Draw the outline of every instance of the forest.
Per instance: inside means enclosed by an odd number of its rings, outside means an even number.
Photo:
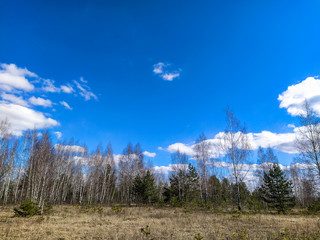
[[[0,201],[2,205],[16,205],[28,200],[38,206],[40,215],[44,212],[48,204],[55,205],[69,204],[95,206],[99,205],[112,206],[118,205],[129,206],[163,206],[182,207],[191,206],[199,208],[212,209],[228,211],[242,211],[259,212],[274,211],[280,213],[286,213],[294,207],[305,209],[312,213],[320,212],[319,191],[320,163],[319,165],[320,142],[319,119],[306,103],[306,115],[300,116],[301,130],[296,144],[300,152],[298,159],[309,167],[305,169],[300,169],[293,165],[288,169],[282,170],[272,148],[264,149],[260,147],[257,152],[257,164],[261,167],[255,171],[257,180],[254,188],[249,189],[246,183],[245,167],[250,166],[246,163],[252,151],[246,134],[246,130],[230,110],[226,110],[226,130],[221,141],[212,145],[202,133],[197,140],[194,148],[195,154],[191,160],[185,153],[178,151],[172,154],[172,171],[166,174],[157,171],[145,160],[142,148],[139,143],[133,145],[129,143],[124,149],[121,155],[116,159],[110,142],[107,147],[99,146],[90,154],[85,146],[75,145],[73,141],[53,144],[48,131],[39,132],[35,129],[31,131],[27,131],[20,137],[10,135],[10,122],[2,121],[0,127]],[[218,164],[222,159],[228,167],[223,177],[219,177],[215,174]],[[219,157],[212,157],[211,148],[219,149],[222,153]]]

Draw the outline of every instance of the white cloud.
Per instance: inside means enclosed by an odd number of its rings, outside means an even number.
[[[170,172],[176,171],[180,169],[182,169],[186,170],[188,168],[188,164],[169,164],[169,166],[157,166],[153,167],[154,171],[158,173],[167,174]]]
[[[163,80],[168,81],[172,81],[176,78],[180,76],[180,75],[179,71],[181,70],[180,68],[178,72],[177,70],[170,71],[172,70],[167,69],[170,68],[170,64],[166,64],[162,62],[158,62],[158,63],[153,65],[153,71],[155,74],[160,76]]]
[[[259,147],[267,148],[270,147],[274,148],[276,150],[287,153],[292,154],[298,153],[297,148],[296,150],[295,142],[299,128],[294,128],[292,133],[275,133],[268,131],[263,131],[259,133],[247,133],[248,140],[252,150],[256,150]],[[194,150],[195,145],[187,145],[183,143],[175,143],[170,145],[165,149],[160,147],[157,149],[167,151],[171,153],[177,152],[178,150],[182,153],[184,153],[190,156],[194,156],[195,154]],[[212,139],[205,140],[211,145],[210,149],[210,153],[209,153],[211,157],[217,157],[219,154],[218,150],[214,147],[216,143],[220,143],[223,138],[224,132],[220,132]]]
[[[162,74],[163,72],[163,68],[167,65],[162,62],[160,62],[158,63],[153,65],[153,72],[156,74]]]
[[[96,95],[92,92],[90,91],[90,87],[88,87],[88,86],[84,84],[80,84],[79,82],[75,81],[73,82],[75,83],[77,87],[80,92],[78,93],[83,97],[84,97],[86,101],[90,100],[92,98],[96,100],[98,99]],[[84,83],[86,83],[86,81],[81,78],[80,77],[80,81]]]
[[[192,147],[194,146],[187,146],[186,144],[180,143],[175,143],[170,145],[169,145],[167,149],[166,150],[171,153],[176,153],[174,152],[181,151],[179,152],[184,153],[190,156],[193,156],[194,154],[193,148]]]
[[[61,106],[62,105],[67,109],[72,110],[72,109],[67,102],[63,101],[60,101]]]
[[[29,91],[33,90],[34,86],[30,83],[26,77],[37,77],[37,75],[36,74],[29,71],[25,68],[19,68],[14,64],[1,64],[0,67],[3,69],[0,69],[0,89],[1,89],[7,92],[11,92],[16,89],[20,90]]]
[[[113,155],[115,163],[118,164],[120,161],[123,155],[121,154],[115,154]]]
[[[33,105],[38,106],[48,107],[52,107],[52,102],[50,100],[41,98],[42,97],[37,97],[31,96],[33,97],[29,98],[29,102]]]
[[[80,77],[80,81],[87,84],[88,82],[86,79],[85,81],[83,77]]]
[[[85,153],[86,151],[87,150],[83,147],[76,145],[67,145],[55,144],[54,147],[56,150],[63,151],[67,151],[75,153]]]
[[[169,166],[154,166],[153,168],[155,172],[165,174],[167,174],[172,171],[172,168]]]
[[[54,119],[45,117],[43,113],[36,111],[26,107],[10,103],[0,102],[0,121],[3,120],[8,119],[11,126],[11,130],[13,134],[17,135],[21,135],[23,131],[35,128],[41,129],[46,128],[51,128],[60,124]]]
[[[13,103],[23,106],[27,107],[28,105],[28,103],[21,97],[22,96],[18,97],[12,94],[7,94],[3,92],[1,95],[1,96],[3,100],[7,100]]]
[[[296,132],[290,133],[273,133],[269,131],[263,131],[260,133],[249,133],[249,140],[251,140],[251,145],[253,149],[257,149],[259,147],[267,148],[269,146],[279,151],[288,153],[293,154],[298,152],[295,145],[296,136]],[[295,131],[298,129],[296,128],[293,130]]]
[[[65,85],[61,85],[60,88],[64,93],[68,93],[69,94],[73,92],[74,92],[74,91],[73,87],[69,84]]]
[[[58,88],[54,86],[54,81],[50,79],[44,79],[43,81],[42,90],[46,92],[57,93],[55,92],[60,92],[60,88]]]
[[[148,157],[154,158],[156,155],[156,153],[152,153],[147,151],[144,151],[143,154]]]
[[[62,137],[62,133],[58,131],[54,132],[55,136],[56,134],[57,139],[60,139]]]
[[[288,113],[293,116],[298,116],[296,115],[304,114],[303,106],[306,99],[309,103],[311,108],[319,114],[320,114],[320,80],[316,77],[308,77],[302,82],[295,85],[289,86],[288,89],[279,95],[278,99],[280,102],[280,108],[286,108]]]
[[[177,72],[175,73],[166,73],[162,75],[162,78],[167,81],[173,81],[173,79],[179,77],[180,75],[181,74]]]

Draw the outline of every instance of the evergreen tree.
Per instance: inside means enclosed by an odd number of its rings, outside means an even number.
[[[133,184],[133,192],[136,204],[139,205],[142,201],[144,197],[145,187],[143,181],[142,182],[141,178],[139,174],[135,177]]]
[[[175,204],[181,205],[183,202],[197,200],[200,198],[199,181],[199,177],[196,168],[190,164],[189,165],[187,171],[178,170],[178,172],[171,175],[169,179],[170,183],[170,187],[165,187],[164,193],[165,201],[167,202],[171,201],[172,205],[177,205]]]
[[[275,209],[280,213],[284,213],[295,205],[295,200],[293,194],[293,187],[292,182],[287,179],[286,178],[283,171],[280,168],[278,164],[273,164],[273,165],[269,172],[264,172],[263,184],[261,188],[262,198],[267,202],[269,206]]]
[[[208,199],[213,203],[216,205],[220,205],[222,200],[222,186],[219,179],[215,176],[217,175],[211,175],[208,181]]]
[[[154,177],[152,173],[148,170],[146,174],[142,179],[139,174],[135,177],[133,184],[133,191],[136,203],[137,204],[143,203],[144,204],[149,204],[153,203],[157,201],[157,190]]]
[[[195,167],[190,164],[189,163],[187,175],[186,194],[187,200],[191,201],[194,200],[198,200],[200,197],[199,180],[199,176]]]
[[[155,179],[152,173],[148,170],[146,174],[143,179],[143,184],[144,188],[143,199],[144,203],[149,204],[153,203],[157,201],[157,187],[155,183]]]

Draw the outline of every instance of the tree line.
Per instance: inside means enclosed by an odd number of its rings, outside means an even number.
[[[284,212],[296,205],[303,207],[311,206],[319,201],[318,191],[320,175],[319,155],[320,151],[320,133],[318,117],[306,102],[305,106],[306,114],[300,116],[301,124],[296,146],[300,153],[299,162],[305,162],[309,169],[303,170],[293,166],[286,172],[281,169],[276,156],[271,148],[265,149],[259,148],[257,154],[257,162],[261,168],[254,171],[257,181],[254,189],[249,189],[246,180],[248,176],[249,157],[252,152],[246,129],[230,110],[226,110],[226,131],[213,143],[207,140],[204,134],[201,134],[194,145],[194,155],[191,161],[185,153],[178,151],[172,155],[172,169],[168,175],[155,171],[151,165],[146,163],[142,148],[139,143],[135,145],[129,143],[125,148],[119,158],[115,158],[111,144],[104,148],[100,145],[93,153],[88,153],[86,146],[77,146],[73,141],[65,142],[53,145],[49,132],[45,131],[40,134],[37,130],[27,131],[20,137],[10,135],[10,125],[7,120],[0,123],[0,203],[4,205],[9,204],[18,204],[27,199],[38,204],[39,208],[43,210],[46,203],[55,204],[75,204],[102,205],[125,204],[129,206],[136,206],[156,204],[181,207],[191,203],[198,206],[220,208],[237,209],[241,211],[245,209],[256,211],[275,209],[279,212]],[[219,167],[224,167],[225,172],[222,177],[218,177],[215,170]]]

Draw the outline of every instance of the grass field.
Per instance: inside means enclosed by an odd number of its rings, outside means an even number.
[[[233,239],[320,239],[320,216],[279,215],[265,215],[261,214],[251,215],[219,214],[210,212],[198,211],[184,211],[184,209],[135,207],[129,208],[114,208],[106,207],[98,209],[69,206],[55,206],[52,210],[51,214],[44,216],[36,216],[28,218],[21,218],[13,217],[13,207],[0,207],[0,239],[119,239]]]

